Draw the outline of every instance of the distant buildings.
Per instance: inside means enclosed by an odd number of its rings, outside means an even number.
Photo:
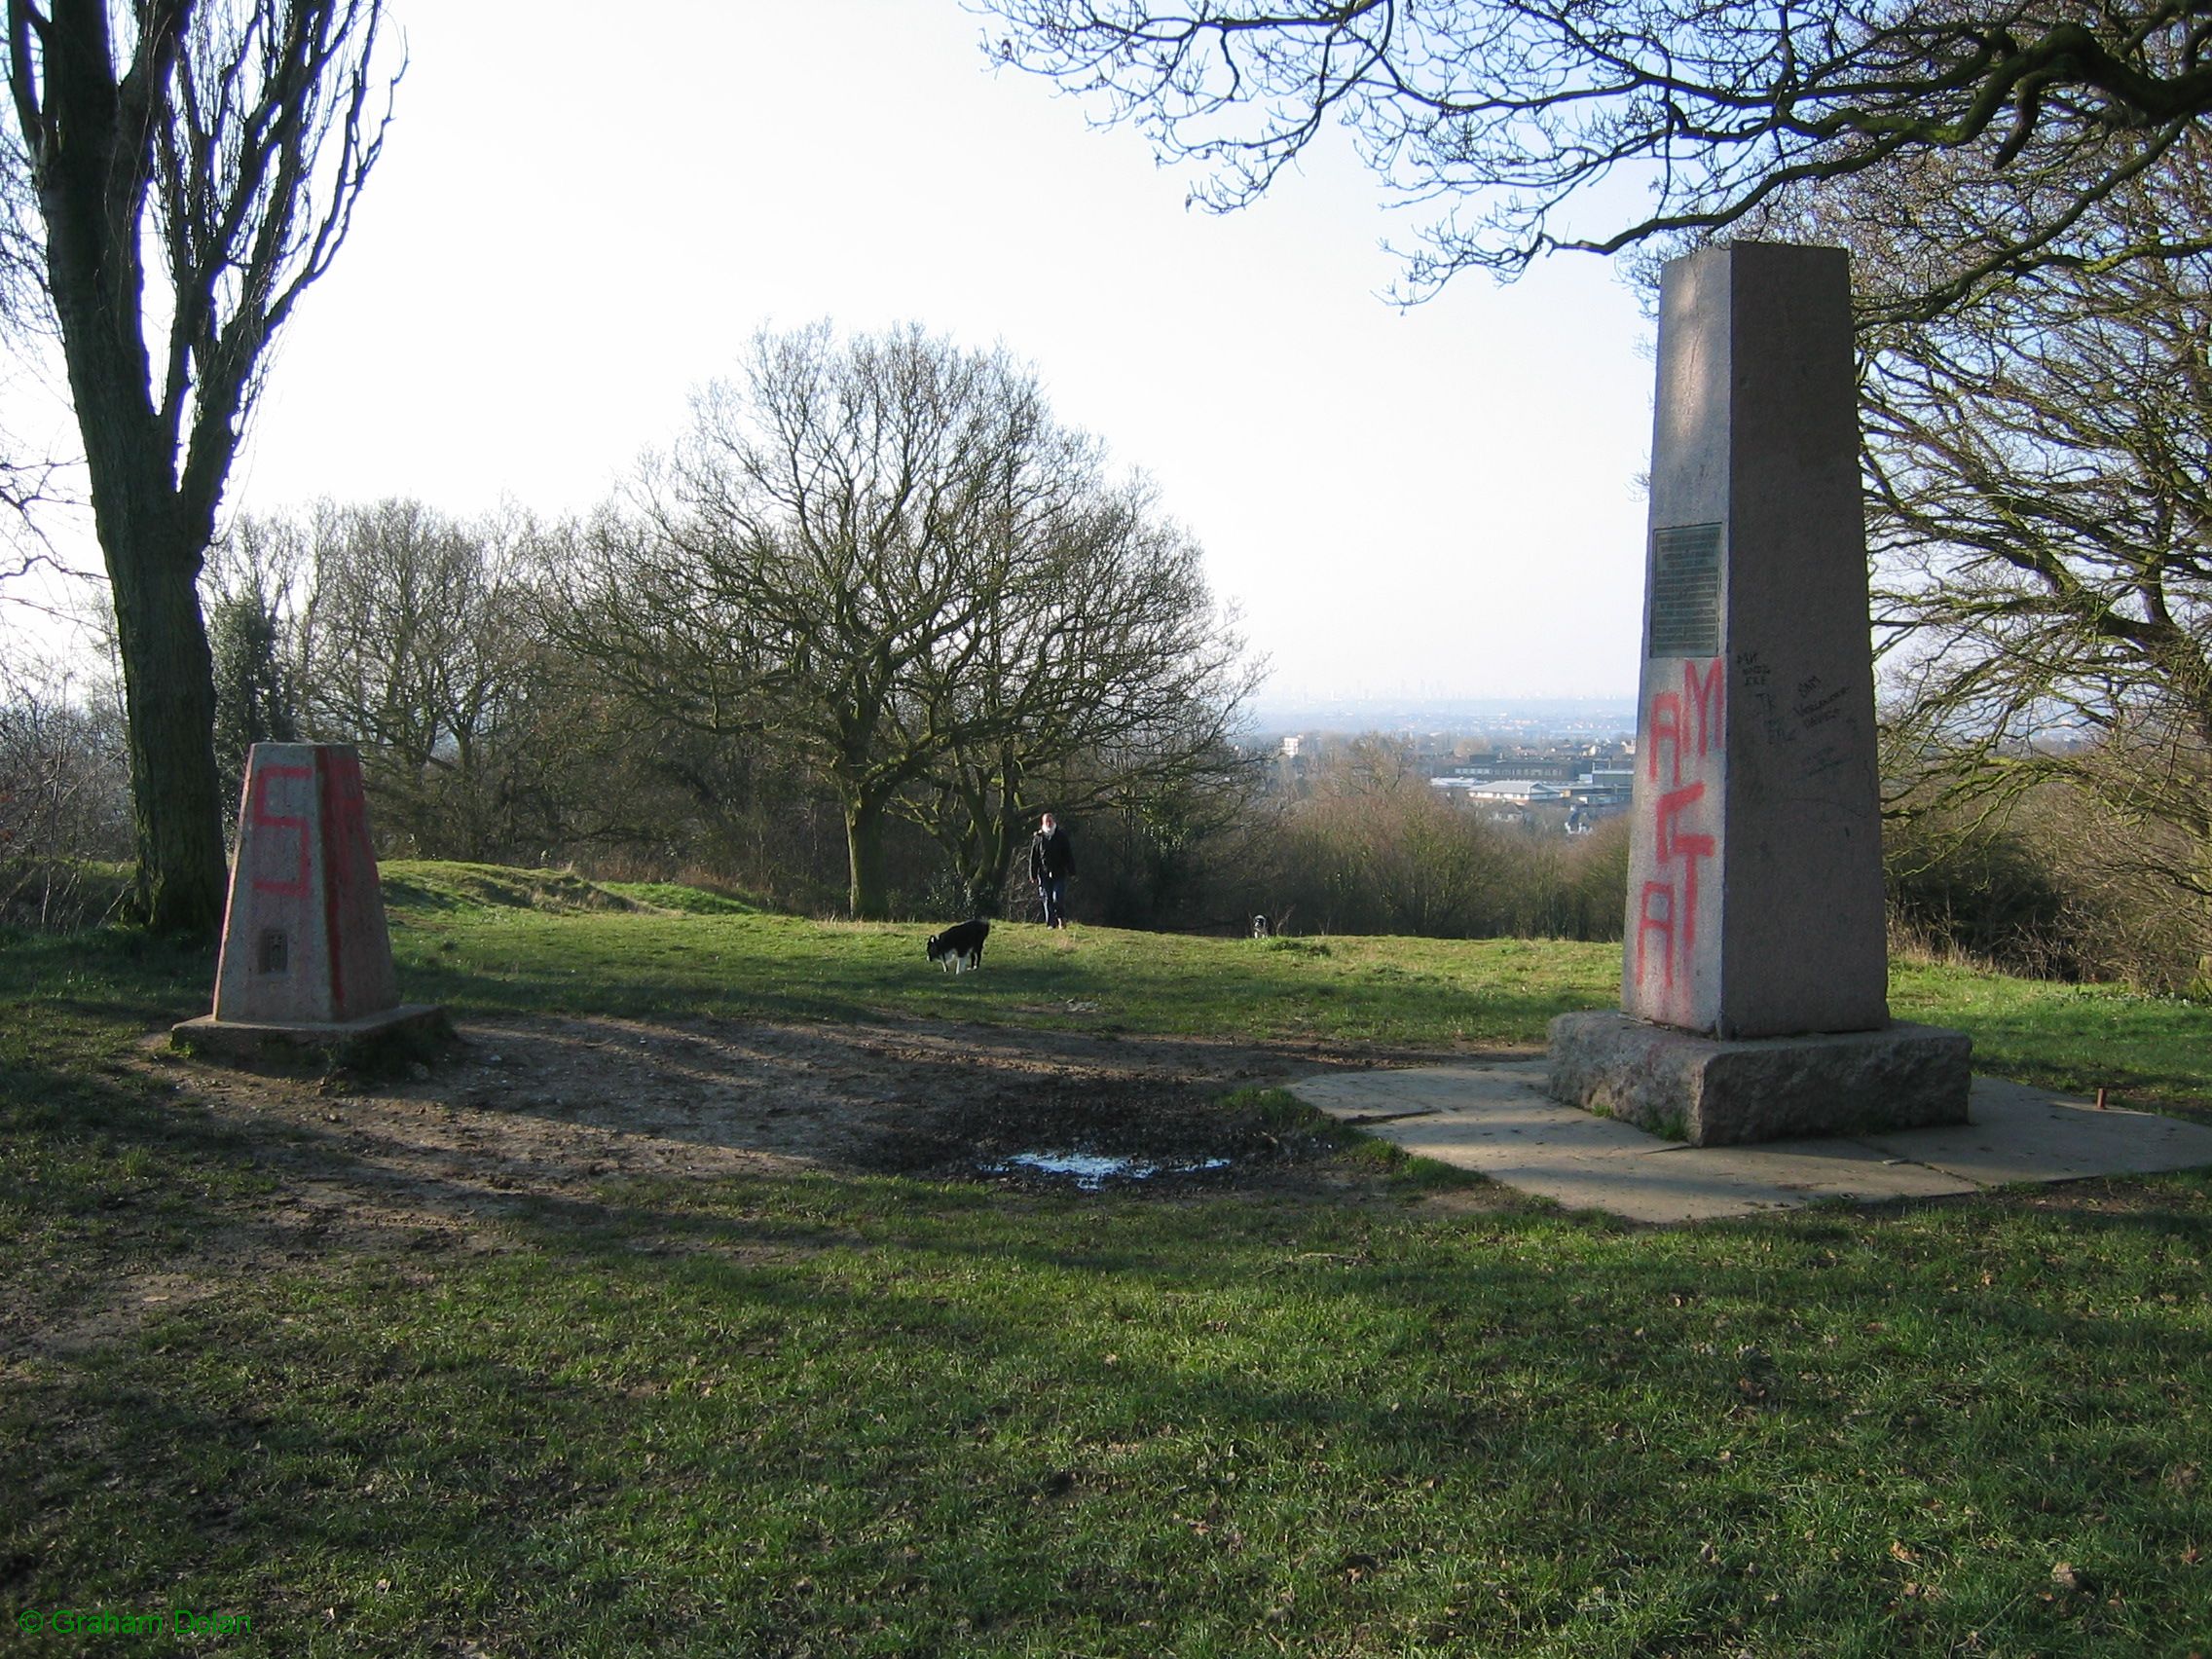
[[[1629,806],[1634,766],[1633,705],[1627,705],[1611,736],[1597,736],[1586,711],[1564,722],[1568,730],[1547,729],[1543,719],[1524,713],[1506,720],[1490,715],[1487,727],[1475,727],[1470,718],[1441,719],[1424,729],[1367,730],[1354,733],[1325,727],[1286,733],[1278,726],[1260,741],[1271,752],[1270,789],[1295,799],[1335,772],[1335,789],[1360,789],[1362,776],[1421,779],[1458,805],[1495,821],[1520,823],[1539,831],[1580,833]]]
[[[1599,820],[1626,810],[1631,802],[1633,771],[1625,766],[1586,769],[1567,781],[1522,777],[1485,779],[1456,772],[1430,779],[1432,787],[1452,792],[1470,806],[1492,808],[1491,817],[1528,821],[1530,808],[1564,808],[1563,828],[1568,834],[1583,832]]]
[[[1507,803],[1518,805],[1547,804],[1573,799],[1571,786],[1525,778],[1487,780],[1453,775],[1433,778],[1432,787],[1460,793],[1469,802]]]

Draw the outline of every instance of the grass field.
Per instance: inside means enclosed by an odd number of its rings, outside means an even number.
[[[2156,1654],[2212,1653],[2212,1183],[2202,1174],[1657,1231],[1388,1180],[1348,1159],[1329,1188],[1082,1194],[821,1171],[599,1182],[584,1200],[519,1194],[499,1219],[439,1233],[307,1237],[278,1224],[318,1180],[298,1131],[224,1108],[192,1069],[149,1062],[146,1035],[205,1006],[211,960],[112,933],[0,941],[0,1613],[13,1651],[305,1654]],[[1612,999],[1616,948],[1521,941],[1217,940],[1001,928],[982,975],[946,977],[921,963],[922,928],[817,924],[678,889],[608,889],[525,872],[402,864],[386,871],[404,989],[469,1019],[576,1013],[671,1023],[942,1021],[1393,1053],[1539,1043],[1549,1014]],[[1896,976],[1897,1013],[1972,1031],[1985,1070],[2187,1109],[2212,1099],[2212,1010],[2114,992],[1920,966]],[[203,1620],[181,1638],[66,1628],[182,1607]]]
[[[685,889],[588,885],[474,866],[395,865],[386,872],[396,904],[395,942],[411,996],[483,1010],[526,1011],[586,1006],[608,1012],[753,1018],[843,1020],[883,1013],[1056,1028],[1097,1028],[1384,1045],[1540,1045],[1553,1014],[1617,1002],[1620,946],[1558,941],[1333,938],[1252,940],[1079,929],[1080,948],[1037,927],[1002,926],[989,942],[990,977],[977,981],[913,972],[927,928],[805,922]],[[1900,966],[1891,991],[1895,1016],[1971,1030],[1982,1070],[2066,1089],[2105,1088],[2139,1104],[2212,1102],[2212,1008],[2111,987],[2025,981],[1963,966]],[[654,908],[618,914],[603,907],[606,896]]]

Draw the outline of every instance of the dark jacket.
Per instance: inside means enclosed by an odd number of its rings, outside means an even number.
[[[1056,827],[1050,832],[1040,830],[1032,838],[1029,855],[1029,869],[1032,882],[1040,882],[1048,878],[1064,878],[1073,873],[1072,844],[1064,827]]]

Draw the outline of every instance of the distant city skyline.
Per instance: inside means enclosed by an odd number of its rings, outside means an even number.
[[[1343,144],[1322,145],[1256,209],[1221,219],[1185,208],[1188,177],[1159,168],[1136,134],[1088,130],[1083,107],[1030,77],[987,69],[977,19],[954,0],[816,0],[806,8],[757,9],[653,0],[618,29],[576,0],[541,0],[526,29],[493,0],[393,0],[411,56],[388,144],[345,249],[287,327],[225,507],[232,514],[401,496],[463,516],[511,501],[549,518],[590,509],[684,424],[689,394],[735,365],[754,331],[828,318],[852,331],[911,319],[975,348],[999,344],[1036,363],[1056,411],[1157,480],[1164,506],[1204,545],[1210,581],[1272,669],[1268,700],[1634,694],[1651,376],[1640,305],[1604,261],[1562,255],[1502,289],[1478,275],[1403,313],[1378,297],[1401,268],[1378,241],[1414,236]],[[30,364],[0,391],[0,425],[31,453],[74,454],[79,444],[52,365]],[[610,84],[653,88],[647,120],[621,128],[575,118]],[[98,563],[83,517],[56,535],[70,559]]]
[[[1328,731],[1348,735],[1412,731],[1468,735],[1488,731],[1498,736],[1524,731],[1538,739],[1587,735],[1596,739],[1634,735],[1637,722],[1636,696],[1521,698],[1499,697],[1428,698],[1414,696],[1285,698],[1264,691],[1250,706],[1255,736]]]

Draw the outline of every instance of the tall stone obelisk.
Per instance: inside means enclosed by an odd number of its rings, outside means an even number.
[[[1964,1120],[1970,1080],[1967,1038],[1889,1022],[1877,749],[1847,254],[1841,249],[1737,242],[1672,261],[1663,274],[1631,859],[1620,1014],[1567,1015],[1553,1025],[1553,1093],[1705,1143]]]

